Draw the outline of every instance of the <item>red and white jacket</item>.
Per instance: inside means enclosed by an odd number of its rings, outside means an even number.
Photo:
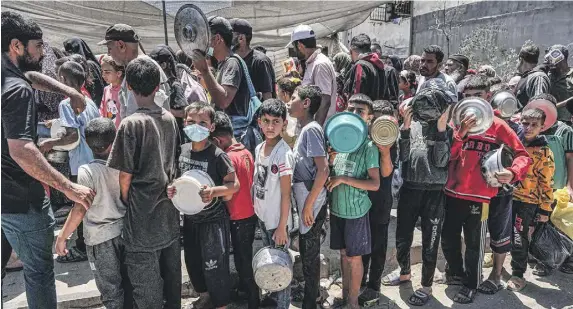
[[[505,121],[495,116],[492,126],[485,133],[478,135],[470,135],[463,138],[459,136],[457,128],[454,132],[454,134],[448,171],[448,179],[445,186],[445,194],[452,197],[477,202],[489,203],[490,199],[498,193],[499,188],[489,186],[483,177],[481,171],[481,159],[487,152],[499,148],[503,143],[514,151],[514,158],[512,166],[508,168],[514,175],[513,183],[524,179],[532,162],[525,148],[514,131],[509,126]]]

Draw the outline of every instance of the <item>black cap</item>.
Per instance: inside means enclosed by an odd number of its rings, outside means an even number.
[[[462,64],[466,69],[466,71],[469,67],[469,59],[465,55],[457,54],[453,54],[455,55],[451,55],[448,59],[450,59],[458,62]]]
[[[217,33],[226,34],[232,34],[233,30],[232,26],[228,20],[222,17],[218,16],[213,16],[208,19],[208,22],[210,29],[211,32],[217,34]]]
[[[116,24],[109,27],[106,31],[104,40],[98,43],[98,45],[104,45],[111,41],[122,41],[127,42],[136,43],[140,41],[139,37],[131,26],[124,24]]]
[[[232,19],[231,22],[232,27],[233,31],[238,33],[248,35],[252,35],[252,27],[250,23],[246,20],[236,18],[238,19]]]

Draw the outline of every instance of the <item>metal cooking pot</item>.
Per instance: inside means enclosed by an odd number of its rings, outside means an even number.
[[[453,121],[456,127],[460,126],[462,121],[466,116],[475,115],[477,120],[475,126],[469,130],[468,135],[478,135],[487,131],[493,123],[494,117],[493,109],[490,103],[481,98],[475,97],[470,97],[458,102],[455,106],[452,115]]]
[[[51,150],[50,152],[46,153],[45,157],[49,162],[63,164],[68,162],[69,156],[69,152],[67,151]]]
[[[397,119],[392,116],[385,115],[376,119],[373,123],[370,130],[370,134],[372,139],[376,144],[384,146],[391,145],[395,143],[399,136],[399,125]]]
[[[501,118],[507,119],[514,115],[518,111],[519,107],[518,102],[515,96],[511,92],[507,91],[502,91],[497,93],[493,96],[491,100],[491,104],[492,108],[499,111]]]
[[[293,278],[293,261],[289,252],[285,249],[276,248],[271,246],[267,246],[260,249],[253,257],[252,265],[255,281],[260,288],[272,292],[277,292],[283,290],[289,286]]]
[[[492,187],[502,187],[504,184],[499,183],[495,175],[496,172],[499,172],[512,165],[514,155],[512,150],[503,144],[500,148],[491,151],[485,154],[481,161],[481,171],[484,178],[487,184]]]
[[[174,21],[174,33],[176,41],[183,52],[188,56],[192,58],[194,57],[194,50],[198,50],[207,53],[210,41],[210,37],[211,33],[207,19],[200,8],[192,4],[185,4],[179,8]]]

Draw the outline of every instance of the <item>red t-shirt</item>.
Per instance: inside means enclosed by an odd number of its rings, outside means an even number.
[[[231,200],[226,203],[229,211],[231,220],[239,220],[248,218],[254,215],[254,207],[250,188],[251,188],[253,182],[254,166],[254,161],[251,153],[246,149],[244,145],[239,143],[232,145],[225,150],[231,160],[234,167],[236,175],[240,183],[240,190],[236,193],[234,195]]]

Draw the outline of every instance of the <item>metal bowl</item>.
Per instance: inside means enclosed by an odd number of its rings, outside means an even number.
[[[487,131],[493,123],[494,117],[493,109],[489,102],[477,97],[470,97],[472,98],[467,98],[457,103],[454,108],[453,113],[453,121],[456,127],[460,126],[463,119],[468,116],[475,115],[477,121],[475,126],[469,130],[468,135],[478,135]]]
[[[518,111],[519,107],[518,102],[515,96],[511,92],[507,91],[502,91],[497,93],[493,96],[491,100],[491,104],[492,108],[499,111],[501,118],[507,119],[514,115]]]
[[[514,155],[512,150],[504,145],[499,148],[491,151],[485,154],[481,160],[481,169],[482,175],[489,186],[494,187],[502,187],[502,184],[498,182],[497,178],[495,176],[496,172],[499,172],[512,165]]]
[[[397,119],[392,116],[385,115],[376,119],[373,123],[370,130],[370,134],[372,139],[376,144],[384,146],[391,145],[395,143],[399,136],[399,125]]]

